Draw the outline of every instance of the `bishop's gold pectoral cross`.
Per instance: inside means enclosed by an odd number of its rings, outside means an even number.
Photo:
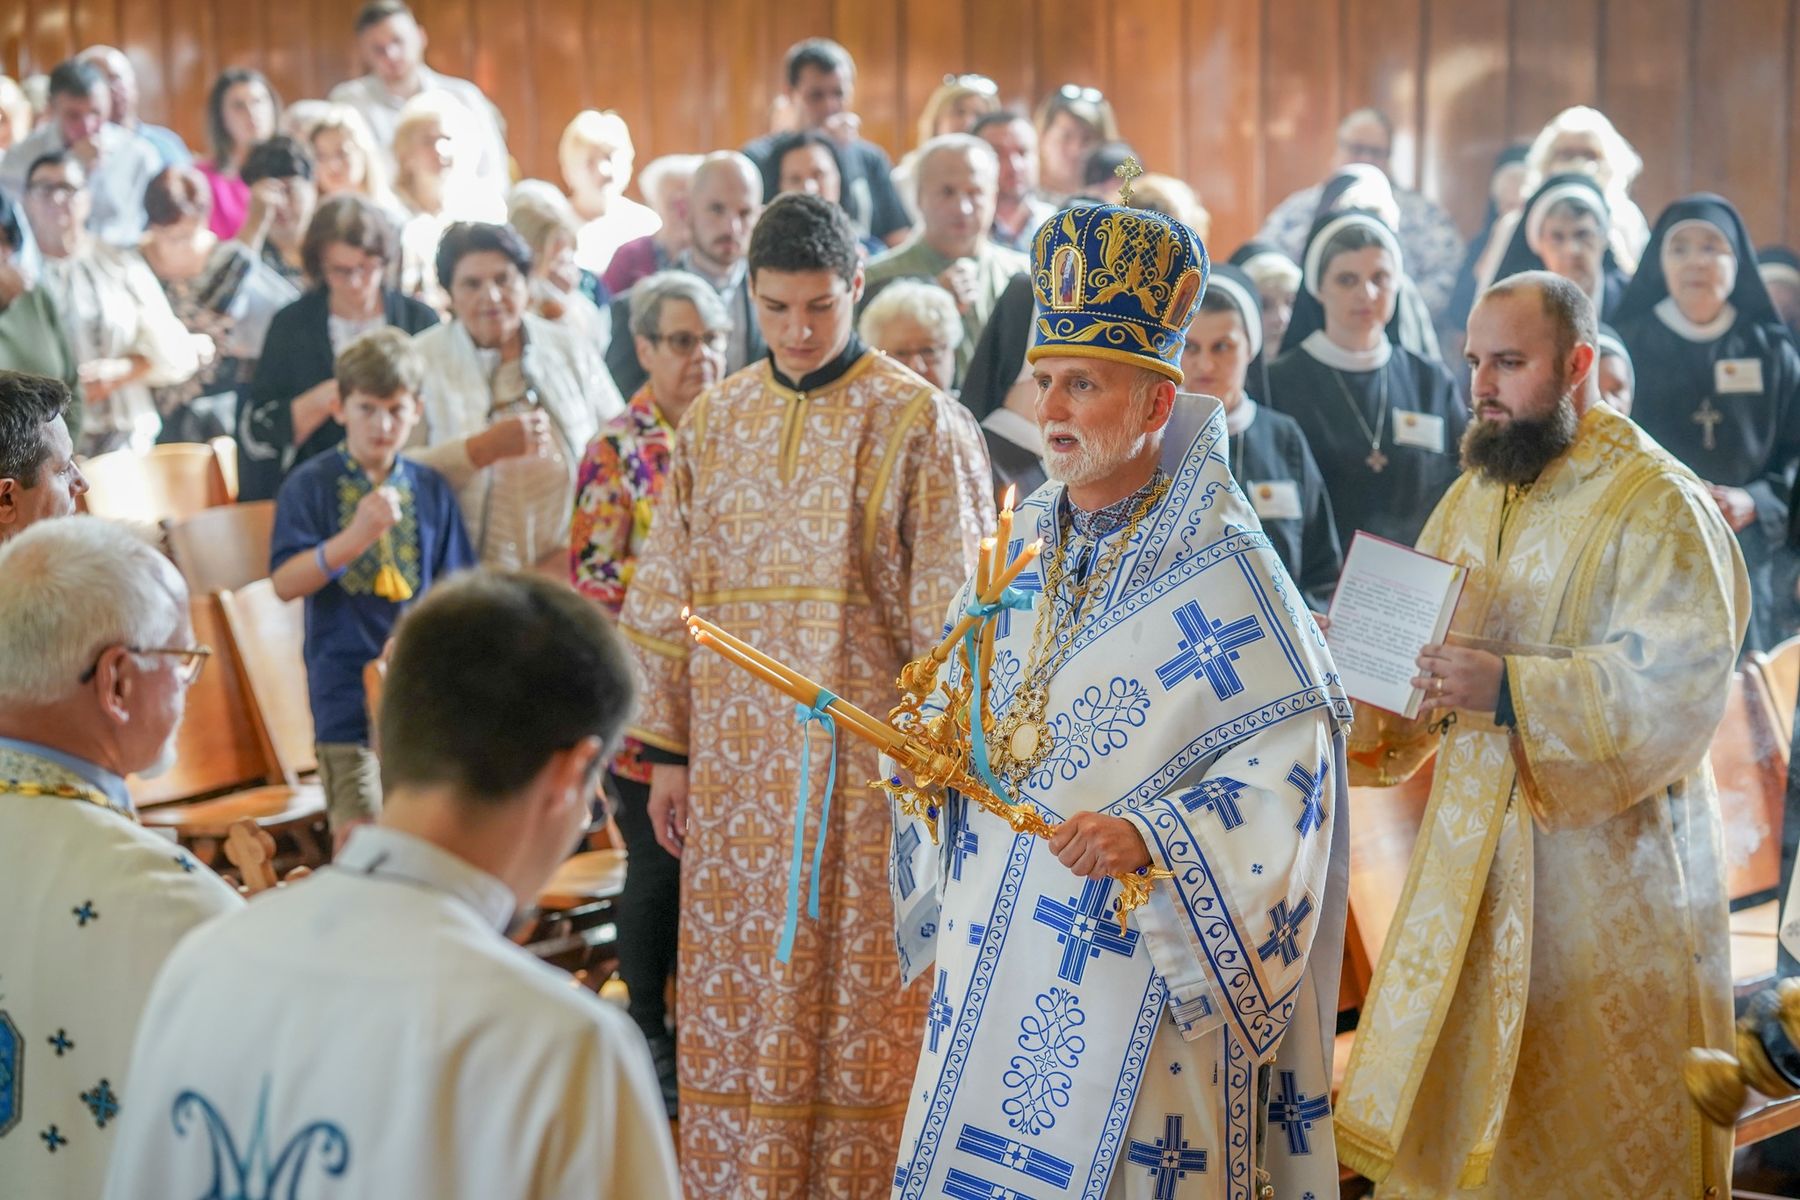
[[[1724,414],[1711,405],[1710,397],[1706,397],[1700,408],[1692,415],[1691,420],[1703,427],[1703,448],[1709,451],[1716,449],[1715,427],[1724,419]]]

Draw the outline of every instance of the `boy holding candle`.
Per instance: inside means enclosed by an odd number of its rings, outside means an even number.
[[[337,356],[334,369],[339,393],[332,412],[347,434],[340,448],[306,461],[289,476],[278,495],[271,549],[272,583],[281,599],[305,598],[305,657],[319,768],[334,833],[375,816],[381,805],[379,765],[370,746],[362,670],[379,656],[401,613],[440,577],[476,563],[453,492],[437,472],[400,455],[421,416],[422,364],[408,335],[385,326],[356,339]]]

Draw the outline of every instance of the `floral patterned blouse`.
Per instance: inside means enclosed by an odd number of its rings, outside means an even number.
[[[577,475],[570,553],[571,580],[576,590],[598,603],[615,621],[621,611],[637,559],[648,539],[653,506],[668,474],[674,432],[655,403],[647,383],[632,396],[624,412],[603,425],[586,450]],[[651,769],[636,741],[627,738],[612,767],[615,775],[647,784]]]

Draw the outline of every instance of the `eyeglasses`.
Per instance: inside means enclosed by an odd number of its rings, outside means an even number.
[[[123,648],[129,653],[141,655],[176,657],[176,672],[178,680],[185,686],[195,682],[213,651],[210,647],[203,644],[190,647],[140,647],[127,645]],[[93,680],[97,673],[100,661],[112,646],[102,648],[92,664],[80,677],[78,683],[85,684]]]
[[[66,183],[39,183],[28,186],[27,191],[41,198],[45,198],[57,203],[66,203],[82,190],[79,186]]]
[[[654,344],[665,345],[678,356],[685,357],[690,355],[701,345],[714,352],[725,352],[729,342],[729,334],[724,331],[712,331],[701,335],[686,331],[678,331],[670,334],[645,335]]]
[[[335,266],[324,266],[323,273],[328,280],[333,282],[352,283],[365,280],[381,272],[382,264],[378,262],[366,262],[353,267]]]
[[[945,74],[943,84],[957,86],[979,94],[991,97],[996,96],[998,91],[997,84],[989,77],[979,74],[965,74],[961,75]]]
[[[1057,96],[1060,100],[1072,102],[1077,101],[1096,105],[1105,103],[1105,97],[1099,89],[1071,84],[1065,84],[1058,89]]]

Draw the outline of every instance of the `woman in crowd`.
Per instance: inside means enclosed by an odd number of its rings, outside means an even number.
[[[947,133],[969,133],[983,116],[998,110],[997,84],[985,76],[971,74],[958,76],[949,74],[924,102],[917,124],[917,138],[914,146],[893,169],[892,178],[915,223],[918,219],[915,191],[916,167],[919,149],[933,138]]]
[[[318,194],[313,178],[314,164],[302,143],[286,135],[278,135],[253,147],[240,166],[240,177],[250,188],[249,209],[236,235],[266,266],[300,290],[307,280],[303,251],[304,237],[317,206]]]
[[[460,222],[447,230],[438,250],[438,281],[449,297],[453,319],[416,339],[426,370],[424,431],[432,447],[476,439],[500,420],[518,417],[532,428],[536,452],[487,467],[473,460],[456,467],[431,460],[457,490],[471,540],[482,563],[505,569],[533,568],[566,579],[576,473],[582,452],[604,422],[624,409],[605,366],[600,348],[527,311],[532,259],[521,237],[508,226]]]
[[[315,164],[315,181],[321,199],[343,194],[356,194],[368,199],[398,224],[404,216],[403,209],[390,184],[386,164],[365,119],[351,105],[328,104],[311,126],[306,139]]]
[[[1104,144],[1120,140],[1119,126],[1110,104],[1098,89],[1065,84],[1040,104],[1035,121],[1039,137],[1040,191],[1055,205],[1084,191],[1087,160]]]
[[[1794,631],[1795,597],[1774,588],[1775,561],[1787,543],[1795,465],[1800,459],[1800,360],[1763,283],[1752,244],[1737,210],[1721,196],[1703,193],[1677,201],[1663,212],[1614,322],[1637,370],[1632,418],[1702,479],[1739,542],[1751,580],[1753,601],[1746,646],[1764,651]]]
[[[147,230],[140,252],[161,284],[172,311],[190,332],[211,339],[218,353],[212,363],[181,383],[153,389],[154,400],[163,422],[161,441],[201,441],[218,434],[234,434],[238,388],[249,386],[274,314],[299,297],[299,291],[238,239],[220,240],[209,228],[211,193],[204,176],[193,167],[173,167],[154,177],[145,195]]]
[[[1354,210],[1374,214],[1398,237],[1402,237],[1400,204],[1385,173],[1369,164],[1351,163],[1335,172],[1323,184],[1312,227],[1316,229],[1338,214]],[[1389,330],[1399,345],[1433,362],[1444,362],[1430,311],[1419,287],[1408,272],[1399,278],[1394,317]],[[1322,312],[1300,299],[1297,304],[1305,310],[1296,317],[1303,328],[1297,335],[1292,328],[1293,317],[1280,348],[1284,351],[1316,328]]]
[[[235,67],[223,71],[214,82],[207,102],[207,127],[212,156],[197,165],[212,190],[212,204],[208,227],[217,237],[232,238],[246,218],[250,204],[250,186],[240,178],[240,169],[251,148],[275,135],[281,111],[280,99],[265,77],[255,69]]]
[[[1499,153],[1490,171],[1486,205],[1481,223],[1475,235],[1468,243],[1452,294],[1444,313],[1440,328],[1460,333],[1466,325],[1482,280],[1491,279],[1507,243],[1495,240],[1495,230],[1502,220],[1514,221],[1528,194],[1524,189],[1529,142],[1510,143]]]
[[[765,204],[772,202],[779,194],[804,193],[817,195],[833,204],[842,205],[843,162],[838,145],[825,134],[816,130],[802,130],[779,135],[770,143],[769,152],[762,165]],[[859,244],[865,259],[883,253],[888,247],[878,239],[867,235],[859,235]]]
[[[864,342],[900,362],[938,389],[952,395],[957,351],[964,337],[962,317],[951,294],[933,282],[917,279],[899,279],[885,286],[865,308],[859,320],[858,332]]]
[[[1291,417],[1258,404],[1254,394],[1268,395],[1260,314],[1262,305],[1254,283],[1239,268],[1227,264],[1214,266],[1199,310],[1188,330],[1182,357],[1183,391],[1218,398],[1225,410],[1230,468],[1251,502],[1279,557],[1312,609],[1325,611],[1342,567],[1342,552],[1323,478],[1299,424]]]
[[[1303,290],[1279,358],[1268,370],[1271,406],[1298,421],[1331,495],[1340,543],[1347,554],[1352,536],[1359,529],[1411,546],[1438,500],[1458,473],[1459,443],[1469,415],[1444,367],[1400,345],[1391,331],[1405,265],[1394,230],[1375,214],[1356,210],[1330,216],[1316,224],[1309,237],[1303,265]]]
[[[514,190],[508,206],[509,223],[523,238],[533,261],[528,280],[531,313],[565,327],[577,337],[598,347],[603,355],[611,340],[611,308],[598,305],[584,286],[584,273],[575,260],[575,245],[580,222],[563,196],[552,186],[527,187],[543,181],[523,181]]]
[[[1273,357],[1284,344],[1285,333],[1291,319],[1302,277],[1300,267],[1281,250],[1271,243],[1252,240],[1243,244],[1230,257],[1229,264],[1240,268],[1255,284],[1260,299],[1262,327],[1268,357]]]
[[[1611,321],[1630,281],[1617,264],[1609,244],[1610,215],[1604,193],[1592,176],[1584,173],[1567,173],[1548,178],[1524,206],[1522,217],[1494,275],[1497,280],[1528,270],[1548,270],[1577,284],[1589,297],[1600,320]]]
[[[1598,326],[1598,342],[1597,381],[1603,399],[1621,415],[1630,416],[1634,407],[1635,369],[1629,352],[1618,332],[1606,323]]]
[[[700,154],[663,155],[648,163],[637,175],[639,188],[661,223],[656,232],[630,240],[619,247],[601,278],[609,295],[621,295],[643,277],[669,268],[687,248],[692,237],[687,203],[692,179],[703,158]]]
[[[474,120],[468,109],[446,92],[423,92],[408,101],[398,117],[394,139],[394,155],[397,166],[394,189],[407,214],[400,230],[401,290],[425,301],[441,313],[447,312],[447,300],[437,283],[434,264],[438,242],[444,230],[457,221],[503,221],[505,202],[477,173],[480,148]]]
[[[1777,311],[1786,326],[1796,337],[1800,337],[1800,253],[1786,246],[1772,245],[1758,250],[1759,270]]]
[[[723,376],[730,317],[711,286],[687,272],[661,272],[642,279],[631,293],[629,332],[648,377],[622,413],[608,420],[587,446],[578,473],[568,561],[572,584],[616,621],[638,558],[649,536],[653,508],[667,478],[675,430],[694,399]],[[647,812],[651,769],[640,743],[627,738],[609,768],[612,790],[620,800],[614,813],[627,849],[626,877],[619,899],[619,969],[629,993],[629,1012],[649,1043],[669,1115],[677,1112],[675,1043],[668,1024],[667,988],[677,962],[680,862],[659,845]]]
[[[1188,225],[1203,241],[1210,236],[1211,216],[1190,185],[1175,177],[1151,172],[1134,180],[1130,207],[1158,212]]]
[[[414,334],[436,323],[437,316],[428,306],[384,284],[397,253],[395,232],[380,211],[362,196],[340,195],[320,204],[302,243],[310,289],[274,316],[252,381],[240,404],[237,425],[241,499],[272,499],[290,467],[340,443],[343,429],[330,415],[336,390],[332,367],[337,353],[362,333],[389,324]]]
[[[33,109],[23,90],[17,82],[9,77],[0,74],[0,156],[15,143],[22,140],[32,131],[35,121]]]
[[[581,267],[603,276],[615,252],[626,243],[658,232],[662,222],[655,210],[623,195],[631,180],[635,151],[628,126],[616,112],[585,110],[577,114],[564,129],[558,149],[558,159],[572,206],[581,221],[576,254]]]

